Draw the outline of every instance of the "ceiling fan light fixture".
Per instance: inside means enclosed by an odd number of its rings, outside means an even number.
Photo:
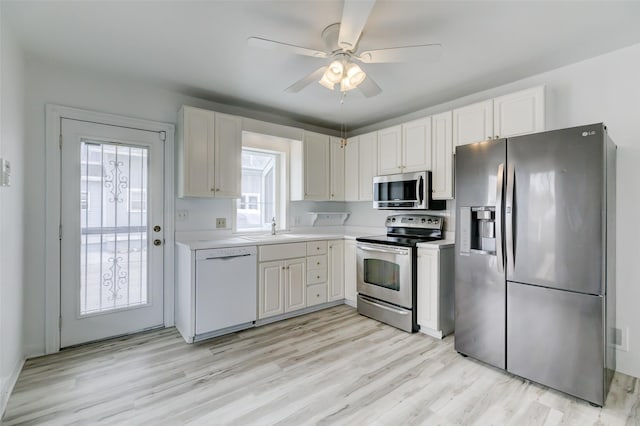
[[[345,78],[348,79],[349,84],[356,87],[363,82],[366,77],[366,73],[355,63],[351,63],[347,65],[346,74]]]
[[[329,81],[333,83],[339,83],[343,76],[344,72],[344,66],[341,61],[335,59],[329,66],[325,72],[323,78],[325,78]]]
[[[327,71],[325,71],[325,72],[320,80],[318,81],[321,85],[330,90],[334,90],[335,83],[329,80],[329,79],[327,76]]]

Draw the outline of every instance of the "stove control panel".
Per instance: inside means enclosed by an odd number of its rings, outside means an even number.
[[[443,229],[444,218],[439,216],[410,214],[412,215],[396,215],[388,216],[385,223],[386,227],[410,227],[417,228],[436,229],[440,230]]]

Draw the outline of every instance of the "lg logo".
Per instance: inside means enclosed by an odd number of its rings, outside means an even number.
[[[596,133],[596,131],[586,131],[582,132],[582,134],[583,137],[595,135]]]

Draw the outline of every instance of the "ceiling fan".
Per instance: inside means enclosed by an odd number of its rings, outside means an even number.
[[[381,49],[358,52],[358,44],[367,20],[376,0],[345,0],[341,22],[330,25],[324,29],[321,35],[326,47],[325,51],[313,49],[259,37],[250,37],[247,41],[250,46],[281,50],[296,54],[324,59],[331,59],[330,63],[317,69],[285,89],[287,92],[296,93],[315,81],[333,91],[337,86],[342,93],[358,88],[367,98],[379,94],[382,90],[372,78],[363,71],[355,61],[366,64],[373,63],[382,63],[405,62],[417,57],[426,58],[436,58],[440,56],[442,48],[441,44],[425,44],[386,48]]]

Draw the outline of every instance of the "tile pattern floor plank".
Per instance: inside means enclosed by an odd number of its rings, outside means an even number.
[[[177,424],[298,425],[303,424],[442,425],[640,425],[640,387],[636,378],[617,373],[605,407],[601,409],[571,397],[460,356],[453,350],[453,337],[438,340],[422,334],[408,334],[357,314],[353,308],[343,305],[299,317],[190,345],[185,344],[175,329],[158,330],[68,349],[56,354],[27,361],[6,409],[2,424],[93,424],[172,425]]]

